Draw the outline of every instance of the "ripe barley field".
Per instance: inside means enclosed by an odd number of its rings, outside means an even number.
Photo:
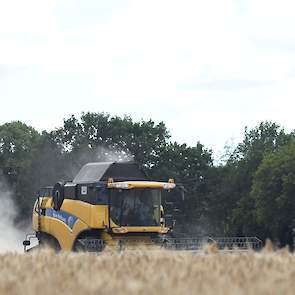
[[[192,294],[222,294],[226,295],[235,294],[269,294],[282,295],[295,294],[295,255],[285,249],[278,251],[273,251],[266,249],[259,253],[252,252],[242,253],[230,253],[219,252],[213,248],[208,248],[199,253],[160,251],[128,251],[120,253],[106,251],[100,255],[85,253],[64,253],[56,254],[48,250],[32,253],[23,254],[19,253],[0,253],[0,294],[10,295],[23,294],[43,295],[52,294],[62,295],[67,294]]]

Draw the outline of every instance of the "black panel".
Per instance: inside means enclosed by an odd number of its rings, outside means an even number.
[[[77,187],[77,200],[79,200],[95,205],[107,205],[108,203],[108,189],[107,189],[105,184],[91,183],[93,184],[78,184]]]
[[[67,199],[76,199],[76,186],[78,185],[71,183],[66,183],[64,187],[64,198]]]
[[[104,174],[101,179],[103,181],[107,181],[109,177],[110,178],[113,178],[114,181],[135,180],[147,180],[147,176],[139,167],[137,163],[133,162],[115,162],[108,168]]]

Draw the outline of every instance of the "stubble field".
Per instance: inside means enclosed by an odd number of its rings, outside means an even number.
[[[0,294],[12,295],[17,294],[57,294],[61,295],[68,294],[200,294],[246,294],[280,294],[284,295],[295,294],[295,256],[286,250],[282,250],[274,252],[266,249],[259,253],[252,252],[242,253],[224,253],[210,248],[200,253],[159,251],[105,252],[99,255],[83,253],[66,253],[56,254],[48,250],[30,254],[10,253],[0,253]]]

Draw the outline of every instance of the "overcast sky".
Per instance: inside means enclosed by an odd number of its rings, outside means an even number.
[[[20,120],[40,130],[45,129],[49,130],[62,125],[62,120],[72,114],[80,115],[82,111],[107,112],[113,115],[128,115],[137,120],[151,118],[157,122],[164,120],[174,140],[194,145],[199,141],[217,153],[231,137],[236,143],[241,140],[244,126],[254,126],[263,120],[272,120],[284,126],[288,131],[295,128],[294,110],[295,80],[295,1],[251,0],[208,0],[197,1],[149,0],[143,1],[77,0],[0,0],[0,124],[14,120]]]

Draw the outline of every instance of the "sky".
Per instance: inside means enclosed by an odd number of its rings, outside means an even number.
[[[120,116],[127,115],[136,120],[152,119],[156,122],[164,121],[171,134],[173,140],[193,146],[199,141],[216,154],[220,153],[226,143],[239,143],[242,139],[245,126],[254,127],[264,120],[270,120],[284,126],[288,132],[295,128],[294,108],[295,104],[295,2],[288,0],[275,1],[271,0],[201,0],[168,0],[120,0],[25,0],[0,0],[0,124],[16,120],[20,120],[40,130],[51,130],[62,125],[64,119],[73,114],[78,116],[83,112],[104,112]]]

